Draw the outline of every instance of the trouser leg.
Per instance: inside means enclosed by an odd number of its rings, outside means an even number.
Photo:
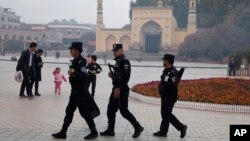
[[[66,114],[64,119],[64,123],[62,128],[61,133],[66,133],[68,129],[68,128],[72,122],[75,110],[76,110],[77,106],[77,105],[73,97],[71,95],[70,98],[68,105],[66,109]]]
[[[79,96],[78,97],[76,101],[77,101],[77,106],[78,104],[79,111],[81,115],[85,120],[89,127],[89,128],[91,131],[96,130],[95,124],[92,116],[91,115],[90,111],[88,110],[87,101],[87,96],[81,95]]]
[[[169,129],[169,124],[171,123],[178,131],[182,129],[184,125],[175,117],[172,113],[173,108],[176,101],[171,101],[163,99],[162,100],[162,106],[161,110],[162,120],[161,124],[160,129],[162,132],[166,132],[167,133]]]
[[[119,108],[118,101],[113,98],[113,91],[112,94],[111,94],[108,106],[107,114],[108,120],[108,129],[112,131],[114,131],[115,125],[116,116],[116,112],[117,112]]]
[[[32,93],[34,83],[36,82],[34,81],[36,80],[32,79],[30,81],[30,87]]]
[[[38,93],[39,85],[39,81],[35,81],[35,92]]]
[[[26,85],[26,81],[25,83],[26,79],[25,81],[26,77],[25,79],[26,75],[25,77],[23,73],[23,79],[20,90],[20,95],[23,95],[25,90]]]
[[[121,96],[119,100],[120,104],[120,112],[122,116],[126,119],[132,124],[134,128],[136,128],[140,127],[140,124],[139,123],[134,116],[128,109],[128,100],[129,90],[121,90],[122,94],[121,92]]]
[[[95,94],[96,82],[96,77],[95,77],[92,82],[92,90],[91,95],[94,96]]]
[[[26,87],[27,96],[28,95],[32,95],[32,93],[30,87],[30,77],[29,72],[24,72],[23,70],[22,74],[23,72],[23,80],[20,92],[20,94],[23,94]]]

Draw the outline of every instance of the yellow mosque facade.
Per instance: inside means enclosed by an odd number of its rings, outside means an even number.
[[[196,0],[189,0],[189,6],[188,23],[187,28],[178,28],[178,25],[173,14],[173,6],[163,6],[162,0],[159,0],[157,6],[149,7],[132,7],[132,15],[131,26],[117,29],[109,28],[105,28],[103,21],[103,0],[97,0],[97,12],[96,35],[96,53],[104,53],[112,50],[112,45],[116,43],[122,43],[125,51],[132,50],[141,50],[147,53],[157,53],[169,51],[178,51],[178,47],[184,40],[187,36],[196,32]]]

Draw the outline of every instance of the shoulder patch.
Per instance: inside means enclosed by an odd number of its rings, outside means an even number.
[[[129,64],[125,64],[124,67],[125,70],[128,70],[130,66]]]
[[[87,70],[85,66],[82,66],[81,69],[81,71],[85,73]]]

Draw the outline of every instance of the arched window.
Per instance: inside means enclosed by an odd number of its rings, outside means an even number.
[[[81,35],[81,31],[79,29],[77,32],[77,35]]]
[[[72,34],[72,30],[68,30],[68,35],[71,35]]]

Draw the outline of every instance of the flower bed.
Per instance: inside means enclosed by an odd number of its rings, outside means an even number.
[[[179,100],[185,101],[202,102],[206,103],[227,104],[246,105],[250,105],[250,80],[239,79],[219,78],[212,78],[210,79],[186,80],[181,81],[179,88]],[[159,81],[153,81],[147,83],[139,84],[135,85],[131,90],[135,92],[145,96],[156,97],[160,97],[158,90],[158,87]]]

